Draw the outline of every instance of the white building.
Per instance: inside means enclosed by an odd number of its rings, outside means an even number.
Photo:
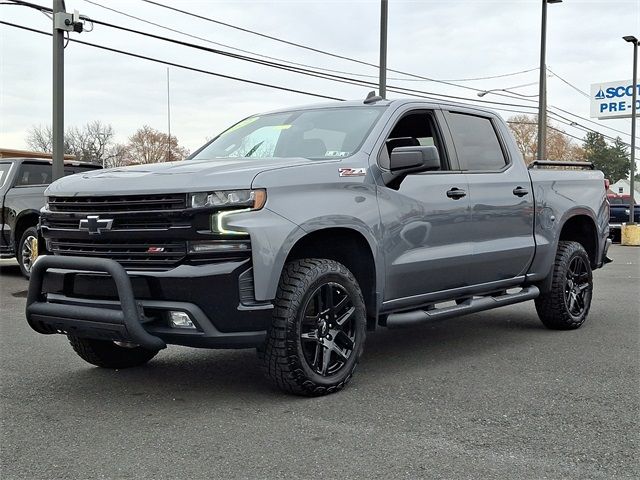
[[[626,195],[630,195],[630,184],[628,179],[622,179],[611,185],[609,189],[614,193],[619,195],[621,194]],[[639,187],[638,182],[634,182],[634,198],[636,202],[640,201],[640,192],[637,187]]]

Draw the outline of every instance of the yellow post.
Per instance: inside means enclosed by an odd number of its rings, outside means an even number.
[[[629,225],[623,222],[621,229],[621,245],[630,246],[640,246],[640,224],[633,224]]]

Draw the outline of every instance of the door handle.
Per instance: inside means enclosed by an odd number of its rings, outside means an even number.
[[[466,196],[466,191],[457,187],[452,187],[451,189],[446,192],[447,197],[454,199],[459,199]]]
[[[513,190],[513,194],[519,197],[521,197],[526,195],[529,193],[528,190],[520,186],[518,186]]]

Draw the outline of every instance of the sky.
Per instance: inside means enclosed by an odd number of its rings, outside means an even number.
[[[471,89],[436,82],[395,80],[403,75],[389,72],[389,84],[479,100],[476,89],[509,89],[522,95],[537,95],[538,71],[470,82],[465,79],[506,74],[539,67],[541,0],[389,0],[388,68],[436,79],[447,79]],[[65,125],[77,127],[95,119],[113,125],[118,142],[125,142],[140,126],[147,125],[162,131],[167,131],[167,66],[74,43],[65,48]],[[376,0],[271,1],[219,0],[156,0],[216,20],[374,64],[378,64],[380,3]],[[640,0],[568,0],[548,6],[547,67],[577,88],[589,94],[590,84],[632,78],[632,46],[621,39],[625,35],[640,35]],[[325,100],[170,67],[171,132],[191,152],[222,130],[249,114]],[[0,24],[0,148],[26,148],[25,138],[30,127],[52,123],[51,38]],[[90,18],[215,48],[228,50],[123,16],[95,5],[104,5],[214,42],[307,65],[358,74],[377,76],[377,69],[311,52],[175,12],[138,0],[66,0],[67,11],[77,10]],[[257,65],[96,25],[92,30],[71,36],[78,39],[201,69],[340,98],[364,99],[370,87],[348,85]],[[568,117],[580,126],[555,125],[582,139],[585,126],[629,142],[631,120],[590,120],[589,99],[554,76],[547,79],[549,109],[561,108],[584,118]],[[51,20],[38,11],[18,6],[0,4],[0,20],[51,32]],[[505,98],[490,92],[483,100],[537,106],[537,97]],[[521,109],[535,113],[535,109],[485,104],[489,107]],[[30,0],[34,3],[51,7],[52,1]],[[504,118],[516,113],[501,111]],[[407,96],[390,93],[387,98]]]

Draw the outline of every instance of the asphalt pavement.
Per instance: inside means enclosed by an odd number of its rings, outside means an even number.
[[[289,396],[271,387],[259,372],[254,350],[219,351],[169,347],[143,368],[113,371],[92,367],[76,356],[63,335],[38,335],[25,324],[24,307],[27,285],[13,263],[0,261],[0,413],[1,479],[203,478],[305,479],[309,478],[454,479],[640,479],[640,248],[614,246],[609,254],[615,262],[596,272],[594,300],[588,322],[578,331],[556,332],[543,329],[531,302],[406,330],[379,330],[369,334],[362,362],[352,382],[339,394],[312,399]]]

